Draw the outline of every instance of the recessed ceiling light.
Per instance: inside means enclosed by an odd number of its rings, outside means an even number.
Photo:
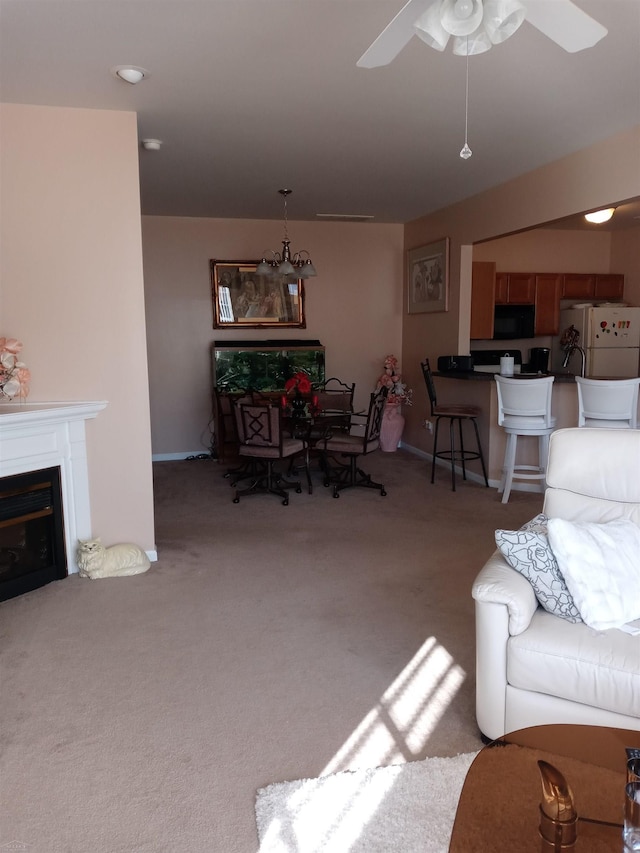
[[[149,72],[140,67],[129,65],[119,65],[111,68],[111,73],[119,79],[130,84],[134,85],[140,82],[145,78],[150,76]]]
[[[585,219],[589,222],[599,224],[609,221],[612,217],[616,209],[612,207],[605,209],[599,210],[591,213],[585,214]]]

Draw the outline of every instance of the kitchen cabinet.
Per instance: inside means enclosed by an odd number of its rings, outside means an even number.
[[[564,273],[563,278],[561,297],[567,299],[622,299],[624,288],[624,275],[620,274],[568,274]]]
[[[496,263],[474,261],[472,267],[471,329],[470,337],[474,340],[489,340],[493,338],[495,305],[504,304],[535,304],[535,336],[559,335],[560,299],[615,300],[623,297],[624,275],[618,274],[524,273],[496,272]]]
[[[496,293],[495,304],[534,304],[535,298],[536,276],[532,273],[496,273]]]
[[[620,274],[600,274],[596,276],[595,289],[595,299],[610,299],[614,298],[618,299],[623,297],[624,287],[624,275]]]
[[[535,279],[535,336],[550,335],[556,335],[559,331],[560,296],[562,286],[563,276],[559,274],[536,274]]]
[[[494,312],[495,300],[496,266],[495,262],[472,262],[472,289],[470,335],[471,339],[492,339],[494,331]]]

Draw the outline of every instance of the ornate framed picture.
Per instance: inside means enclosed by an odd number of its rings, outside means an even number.
[[[422,247],[407,251],[408,288],[408,313],[446,312],[448,308],[449,246],[449,237]]]
[[[303,281],[294,277],[275,274],[264,275],[256,273],[257,261],[243,262],[210,260],[214,328],[305,328]]]

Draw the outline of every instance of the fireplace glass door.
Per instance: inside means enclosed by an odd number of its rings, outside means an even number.
[[[64,540],[64,526],[60,482],[60,468],[52,468],[0,478],[0,600],[5,600],[32,590],[58,579],[66,577],[67,567]]]

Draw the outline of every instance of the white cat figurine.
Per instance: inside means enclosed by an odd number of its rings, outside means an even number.
[[[98,579],[107,577],[128,576],[146,572],[150,566],[150,562],[144,551],[136,545],[131,543],[122,543],[107,547],[102,544],[101,539],[99,537],[89,540],[78,540],[77,561],[80,576],[92,579]]]

